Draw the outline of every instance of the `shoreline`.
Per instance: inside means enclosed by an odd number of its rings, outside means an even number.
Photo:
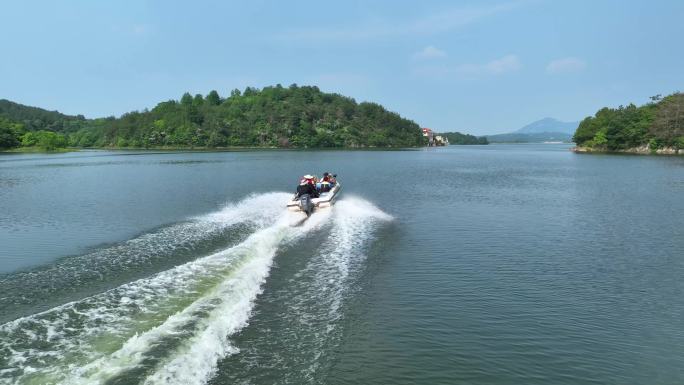
[[[611,154],[623,154],[646,155],[669,155],[680,156],[684,155],[684,149],[678,149],[674,147],[666,147],[655,150],[651,150],[646,144],[642,146],[629,148],[628,149],[614,150],[599,149],[591,147],[577,146],[570,148],[570,151],[577,153],[588,153]]]
[[[16,154],[29,153],[42,153],[51,154],[72,152],[82,150],[79,148],[57,148],[49,150],[37,147],[19,147],[3,149],[0,149],[0,153],[12,153]]]
[[[345,147],[270,147],[248,146],[212,147],[189,147],[162,146],[158,147],[143,148],[135,147],[75,147],[61,148],[50,150],[43,149],[36,147],[22,147],[7,149],[0,149],[0,154],[16,154],[33,153],[52,154],[87,151],[123,151],[158,152],[225,152],[258,151],[320,151],[324,150],[331,151],[410,151],[424,148],[423,146],[407,147],[381,147],[367,146]]]

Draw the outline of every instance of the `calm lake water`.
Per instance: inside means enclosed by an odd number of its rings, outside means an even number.
[[[270,151],[195,153],[84,152],[48,155],[0,154],[0,384],[532,384],[684,384],[684,157],[664,157],[572,154],[565,145],[491,145],[396,151]],[[283,208],[300,175],[334,170],[343,184],[341,199],[333,209],[318,211],[301,226],[292,226],[297,218]]]

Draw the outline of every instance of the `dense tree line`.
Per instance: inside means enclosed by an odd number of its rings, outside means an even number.
[[[88,125],[88,120],[82,115],[73,116],[60,113],[56,111],[50,111],[35,107],[27,106],[4,99],[0,99],[0,117],[21,124],[26,131],[38,131],[43,130],[48,131],[69,133],[74,132]]]
[[[27,133],[42,131],[63,135],[66,145],[78,147],[124,147],[143,148],[166,147],[218,147],[241,146],[274,147],[395,147],[417,146],[424,142],[418,125],[374,103],[357,103],[354,99],[335,94],[322,92],[315,86],[297,86],[283,87],[279,85],[260,89],[248,87],[243,91],[233,90],[225,99],[215,90],[205,96],[185,94],[178,100],[162,102],[152,109],[127,113],[118,118],[85,119],[81,116],[69,116],[17,104],[9,113],[0,107],[0,117],[5,116],[6,122],[0,121],[0,138],[8,137],[0,146],[9,147],[34,143],[41,146],[40,141],[24,140]],[[16,106],[27,109],[18,112]]]
[[[622,150],[647,145],[653,150],[665,147],[684,149],[684,94],[676,93],[663,98],[659,95],[651,98],[652,102],[638,107],[632,104],[614,109],[608,108],[602,108],[592,117],[588,117],[581,122],[573,137],[573,141],[580,146],[609,150]]]
[[[90,122],[81,115],[73,116],[62,114],[56,111],[49,111],[35,107],[31,107],[1,99],[0,104],[0,148],[10,148],[22,146],[35,146],[47,149],[66,147],[68,135],[90,126]]]
[[[486,137],[478,137],[473,135],[460,133],[461,132],[448,132],[441,135],[448,137],[449,144],[464,145],[485,145],[489,143]]]

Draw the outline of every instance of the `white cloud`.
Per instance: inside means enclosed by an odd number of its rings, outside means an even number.
[[[484,63],[465,63],[454,66],[446,64],[442,62],[437,63],[433,62],[414,68],[412,72],[418,76],[444,80],[449,78],[456,79],[469,79],[473,80],[491,76],[498,76],[503,74],[520,70],[524,66],[517,55],[510,54]]]
[[[416,59],[432,59],[441,58],[447,56],[446,52],[435,47],[430,45],[431,46],[427,46],[420,51],[417,52],[412,56]]]
[[[289,30],[278,34],[276,38],[292,41],[327,41],[331,40],[344,41],[366,40],[376,38],[397,37],[415,35],[427,35],[448,31],[471,24],[489,16],[504,12],[509,11],[529,2],[522,0],[487,6],[454,8],[415,19],[402,21],[378,19],[370,20],[365,23],[351,26],[329,27],[313,27]]]
[[[516,55],[507,55],[501,58],[493,60],[487,63],[484,67],[487,72],[494,74],[499,74],[507,72],[515,71],[519,70],[522,66],[519,59]]]
[[[489,6],[454,8],[432,14],[414,21],[408,27],[409,33],[428,34],[444,32],[471,24],[489,16],[511,10],[520,6],[523,2],[510,2]]]
[[[522,66],[521,62],[516,55],[507,55],[500,58],[492,60],[483,64],[475,64],[469,63],[456,66],[455,71],[458,75],[465,76],[477,76],[487,74],[492,75],[496,75],[519,70]]]
[[[587,67],[586,62],[578,58],[574,57],[565,57],[567,58],[562,58],[551,61],[546,67],[546,71],[553,74],[558,73],[565,73],[582,71]]]

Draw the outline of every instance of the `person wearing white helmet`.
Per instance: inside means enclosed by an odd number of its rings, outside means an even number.
[[[303,176],[297,189],[297,198],[307,193],[311,198],[315,198],[319,197],[319,193],[315,186],[316,186],[315,177],[309,174]]]

